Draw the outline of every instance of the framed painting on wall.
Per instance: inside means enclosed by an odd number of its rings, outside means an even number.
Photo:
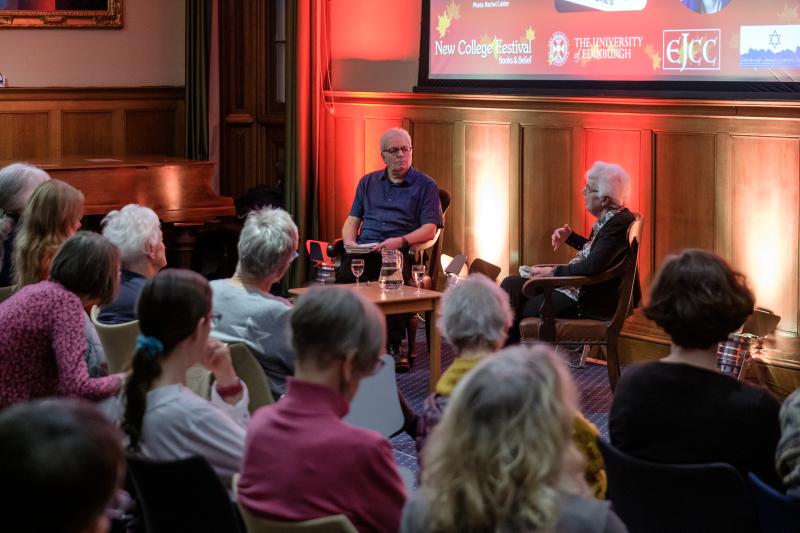
[[[0,0],[0,28],[122,28],[122,0]]]

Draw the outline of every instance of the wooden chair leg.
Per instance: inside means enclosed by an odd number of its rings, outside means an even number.
[[[620,368],[618,356],[618,337],[609,335],[606,352],[607,368],[611,391],[613,392],[620,377]]]

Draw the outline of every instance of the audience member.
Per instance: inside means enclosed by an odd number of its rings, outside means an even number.
[[[136,320],[136,301],[147,280],[155,276],[166,264],[165,247],[158,217],[151,209],[135,204],[129,204],[118,210],[111,211],[103,220],[103,235],[118,247],[121,253],[121,277],[119,290],[115,302],[100,307],[98,321],[107,324],[118,324]]]
[[[38,186],[34,191],[24,211],[20,221],[21,227],[17,236],[14,248],[14,283],[17,289],[47,279],[50,269],[50,263],[63,242],[78,231],[83,213],[84,201],[83,194],[67,183],[57,180],[48,180]]]
[[[619,450],[638,458],[659,463],[729,463],[744,473],[751,471],[773,486],[780,487],[774,466],[774,458],[779,435],[779,403],[764,389],[742,383],[717,371],[716,355],[718,344],[740,327],[753,310],[754,298],[742,274],[733,271],[725,261],[708,251],[687,250],[666,259],[651,288],[650,303],[645,309],[645,315],[666,331],[672,342],[671,354],[657,362],[633,365],[624,372],[615,392],[609,423],[611,441]]]
[[[786,398],[779,412],[781,435],[776,454],[776,460],[777,472],[787,490],[787,494],[800,500],[800,388]]]
[[[39,184],[50,179],[48,174],[37,167],[23,163],[15,163],[0,169],[0,287],[10,286],[13,282],[11,277],[14,245],[19,228],[18,222],[33,191]]]
[[[294,373],[295,356],[288,337],[288,323],[291,304],[283,298],[270,294],[270,286],[283,277],[297,254],[298,230],[288,213],[280,209],[267,208],[249,213],[241,233],[238,245],[239,259],[236,271],[232,278],[212,281],[214,311],[221,314],[223,318],[213,327],[212,336],[227,342],[242,342],[248,345],[262,366],[269,380],[274,398],[279,398],[286,391],[286,378]]]
[[[93,406],[82,401],[47,399],[13,406],[0,412],[0,521],[3,531],[18,533],[102,533],[108,531],[110,523],[104,513],[123,478],[125,459],[118,432]]]
[[[121,375],[116,375],[94,379],[90,378],[84,358],[86,347],[86,336],[84,326],[84,309],[113,299],[117,287],[119,272],[119,253],[115,246],[101,236],[90,232],[80,232],[67,240],[53,259],[50,280],[26,286],[0,304],[0,322],[4,331],[0,338],[0,407],[36,398],[52,395],[78,396],[96,400],[115,394],[121,386]]]
[[[554,251],[566,244],[579,251],[567,265],[531,267],[525,277],[515,275],[507,277],[501,285],[510,295],[511,305],[515,312],[515,322],[509,333],[509,343],[515,343],[520,341],[519,324],[523,318],[540,316],[544,295],[539,294],[529,299],[522,292],[527,277],[591,276],[603,272],[624,258],[628,250],[627,229],[635,217],[625,206],[630,191],[630,178],[626,171],[618,165],[598,161],[586,172],[586,184],[582,190],[584,204],[588,212],[596,219],[588,239],[574,232],[568,224],[556,229],[550,237]],[[591,318],[605,320],[613,315],[617,305],[617,297],[621,275],[600,283],[579,287],[564,287],[553,291],[552,300],[555,315],[562,318]],[[638,301],[639,289],[637,281],[634,298]]]
[[[461,379],[487,355],[493,353],[502,347],[513,318],[507,294],[486,276],[479,274],[472,274],[444,293],[440,309],[440,315],[437,325],[441,333],[455,349],[457,356],[436,384],[435,392],[425,399],[423,409],[418,418],[416,441],[419,459],[425,442],[430,432],[439,421],[454,389]]]
[[[290,313],[292,340],[297,356],[297,377],[288,379],[287,395],[275,404],[264,407],[256,412],[248,430],[242,475],[239,484],[239,501],[244,508],[256,515],[275,520],[298,521],[338,514],[345,514],[360,531],[397,532],[405,495],[403,485],[396,468],[390,443],[375,432],[348,425],[342,421],[362,379],[377,370],[385,342],[384,319],[378,308],[353,290],[334,286],[313,289],[301,297]]]
[[[586,497],[589,491],[581,475],[581,459],[571,440],[574,417],[577,407],[575,386],[563,365],[548,348],[512,347],[484,360],[462,379],[454,391],[441,423],[434,429],[424,453],[425,469],[422,476],[422,488],[411,496],[403,511],[401,532],[463,531],[508,531],[625,532],[626,528],[611,510],[608,502]]]
[[[244,447],[245,429],[249,418],[247,390],[233,369],[228,348],[220,341],[208,338],[212,323],[216,316],[211,313],[211,290],[206,279],[190,270],[164,270],[148,281],[142,290],[137,307],[141,333],[137,340],[137,347],[123,395],[103,403],[104,412],[121,425],[128,438],[128,449],[146,458],[161,461],[177,460],[195,455],[203,456],[219,476],[225,486],[229,487],[233,475],[239,471]],[[184,386],[187,369],[201,363],[215,376],[210,402],[200,397]]]

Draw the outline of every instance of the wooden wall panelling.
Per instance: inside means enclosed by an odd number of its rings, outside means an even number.
[[[453,176],[452,203],[448,217],[448,227],[445,234],[446,238],[446,245],[443,249],[444,253],[453,256],[466,253],[467,243],[467,192],[466,169],[467,165],[466,152],[466,125],[464,121],[456,120],[453,123]]]
[[[451,204],[446,215],[442,251],[451,256],[460,253],[459,249],[454,246],[455,238],[454,233],[456,220],[463,216],[463,207],[461,202],[456,201],[454,178],[454,127],[452,123],[413,121],[411,127],[414,148],[413,157],[414,166],[434,179],[439,187],[448,191],[451,195]]]
[[[733,156],[732,152],[733,146],[732,135],[720,131],[716,136],[716,157],[715,182],[715,209],[714,232],[714,251],[725,258],[732,261],[733,249],[732,225],[733,169]]]
[[[86,88],[62,89],[4,89],[0,94],[0,159],[59,159],[63,156],[78,155],[125,156],[129,148],[140,154],[138,147],[152,143],[159,143],[159,155],[184,156],[185,112],[183,88],[110,88],[106,89]],[[150,114],[158,114],[158,121],[136,119]],[[13,137],[10,145],[2,139],[6,132]],[[171,135],[171,139],[161,139],[165,135]]]
[[[572,128],[543,128],[525,125],[522,129],[522,185],[521,202],[522,208],[520,221],[522,246],[521,253],[521,263],[529,265],[540,263],[565,263],[574,255],[567,246],[554,254],[551,243],[551,235],[554,229],[570,222],[572,198],[573,161],[570,156],[572,149]]]
[[[466,169],[465,177],[467,194],[466,232],[467,238],[465,253],[471,261],[479,257],[501,267],[501,280],[509,271],[508,211],[509,197],[509,174],[510,126],[506,124],[491,124],[467,123],[465,135]]]
[[[125,154],[130,155],[161,155],[168,156],[176,153],[175,136],[174,112],[167,109],[144,109],[140,110],[129,110],[124,113],[125,133]]]
[[[509,273],[516,273],[521,263],[521,240],[522,230],[521,226],[522,200],[522,127],[519,122],[512,121],[509,126],[509,148],[508,152],[509,178],[508,192],[509,190],[508,213],[508,247]]]
[[[798,231],[800,224],[797,205],[800,200],[800,144],[796,138],[779,138],[734,136],[732,140],[733,176],[731,220],[733,233],[732,252],[733,264],[745,273],[756,295],[757,305],[769,308],[782,317],[779,328],[791,332],[798,332]]]
[[[716,163],[715,152],[716,140],[715,135],[655,132],[654,221],[655,230],[653,259],[656,267],[660,266],[666,256],[685,248],[714,249],[715,199],[715,179]]]
[[[639,196],[639,207],[638,212],[643,215],[642,233],[639,245],[640,249],[638,259],[638,266],[640,282],[643,292],[647,292],[653,272],[653,215],[654,211],[653,202],[654,161],[653,154],[654,149],[653,145],[654,141],[652,130],[646,129],[641,131],[640,139]]]
[[[0,160],[8,160],[17,159],[21,160],[47,157],[49,150],[48,123],[49,119],[47,112],[0,112]]]
[[[402,120],[398,119],[374,118],[368,118],[364,120],[364,136],[363,141],[364,165],[360,176],[379,169],[385,166],[380,150],[380,136],[387,130],[393,127],[403,127]],[[412,164],[416,164],[416,145],[412,141],[415,151],[412,155]]]
[[[332,197],[334,205],[334,227],[329,229],[328,238],[341,236],[341,228],[350,210],[358,181],[363,175],[365,153],[353,147],[364,147],[364,121],[360,118],[341,118],[336,119],[335,138],[335,150],[337,154],[333,176],[335,191]]]

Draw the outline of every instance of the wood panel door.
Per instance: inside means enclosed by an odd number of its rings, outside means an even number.
[[[280,190],[285,174],[286,161],[285,152],[285,75],[286,0],[240,0],[220,3],[220,44],[221,130],[222,140],[221,149],[220,178],[222,194],[238,197],[256,185],[265,185]]]

